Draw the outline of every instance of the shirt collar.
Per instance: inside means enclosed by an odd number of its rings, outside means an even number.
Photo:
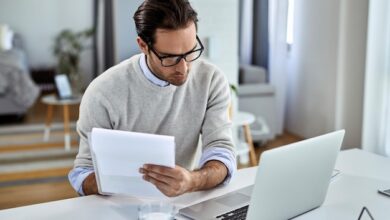
[[[139,61],[140,66],[143,73],[146,78],[152,83],[158,86],[163,87],[169,86],[170,84],[169,82],[162,80],[158,78],[152,73],[147,64],[146,59],[146,55],[144,54],[143,53]]]

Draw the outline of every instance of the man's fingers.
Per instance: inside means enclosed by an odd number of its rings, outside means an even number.
[[[159,180],[152,177],[148,175],[143,175],[143,179],[157,186],[158,185],[166,185],[166,183],[159,181]]]
[[[149,176],[161,182],[165,183],[169,185],[173,185],[171,184],[175,183],[175,179],[169,176],[162,175],[158,173],[152,172],[148,172],[144,174],[148,176]]]
[[[162,175],[172,177],[176,177],[178,175],[178,171],[176,169],[168,167],[161,166],[155,165],[154,165],[147,164],[143,166],[144,171],[157,173]]]
[[[151,183],[157,187],[161,192],[167,196],[174,196],[177,194],[174,194],[174,193],[170,186],[165,183],[158,180],[150,176],[144,174],[143,179]]]

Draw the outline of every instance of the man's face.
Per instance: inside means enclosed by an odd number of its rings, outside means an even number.
[[[193,50],[197,45],[195,24],[191,22],[191,24],[184,28],[183,29],[175,30],[157,29],[155,36],[155,43],[153,47],[155,51],[160,57],[168,55],[177,55],[184,54]],[[179,63],[173,66],[167,67],[163,66],[160,60],[145,44],[139,37],[137,40],[140,46],[142,51],[147,55],[147,62],[149,67],[154,74],[159,78],[170,83],[171,84],[177,86],[183,85],[187,80],[190,68],[190,63],[188,63],[182,58]]]

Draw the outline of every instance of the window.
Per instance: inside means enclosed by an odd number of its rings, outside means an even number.
[[[287,29],[286,38],[286,42],[288,46],[288,49],[290,49],[292,44],[293,44],[294,38],[293,34],[294,30],[294,0],[288,0],[288,4],[287,19]]]

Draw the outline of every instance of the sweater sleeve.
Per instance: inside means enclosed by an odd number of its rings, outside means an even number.
[[[204,120],[201,128],[203,148],[203,152],[210,148],[224,148],[232,152],[235,158],[235,153],[232,138],[232,125],[231,121],[228,116],[228,107],[230,103],[230,92],[229,85],[226,78],[221,72],[217,70],[213,75],[209,88],[208,100]]]
[[[69,172],[68,177],[69,181],[72,186],[79,195],[83,196],[85,195],[82,188],[82,184],[86,178],[89,174],[93,173],[93,168],[91,167],[78,167],[73,169]]]
[[[80,108],[79,118],[77,124],[77,131],[80,137],[79,151],[74,163],[74,167],[93,167],[90,149],[88,141],[88,133],[90,133],[94,127],[110,129],[114,129],[117,119],[116,115],[109,101],[102,92],[98,90],[95,86],[90,86],[87,90],[84,95],[81,103]]]
[[[237,169],[236,162],[236,157],[233,152],[224,148],[220,148],[212,147],[213,148],[209,148],[203,152],[201,158],[200,157],[199,167],[203,167],[208,161],[215,160],[222,162],[226,167],[228,172],[227,175],[222,183],[224,185],[228,184],[230,181],[232,176],[233,176]]]

